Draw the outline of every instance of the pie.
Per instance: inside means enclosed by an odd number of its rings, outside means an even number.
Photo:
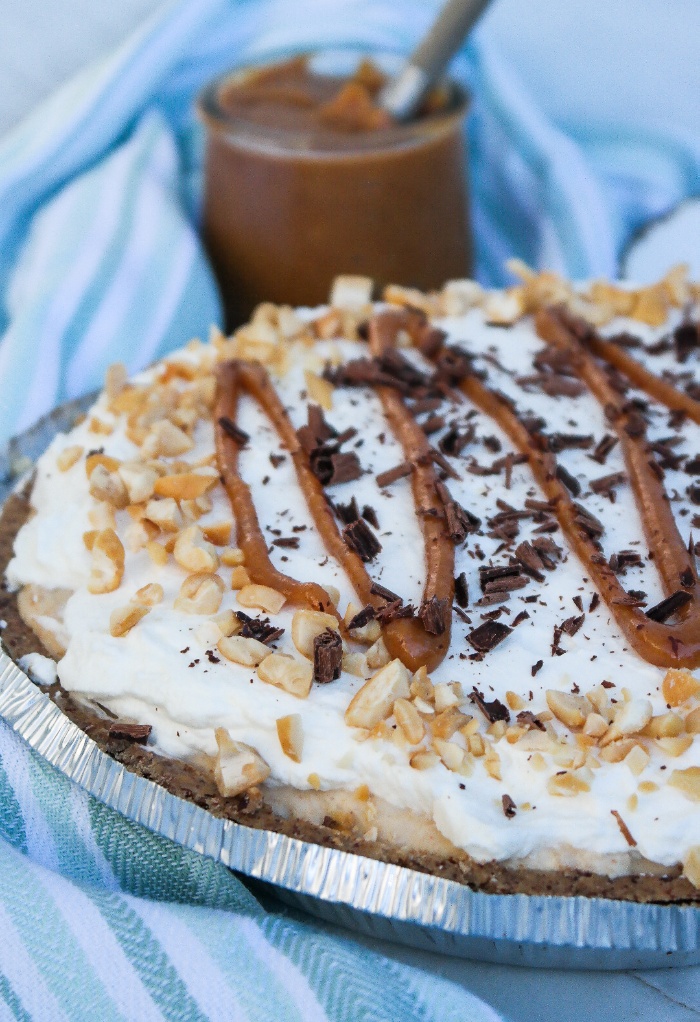
[[[700,550],[700,291],[678,267],[652,287],[633,289],[599,281],[583,288],[513,263],[521,283],[505,291],[485,291],[471,281],[453,281],[433,295],[390,286],[376,302],[365,278],[338,278],[328,306],[313,310],[264,305],[233,335],[193,341],[132,380],[115,365],[96,404],[72,430],[53,439],[25,491],[8,501],[1,525],[6,577],[1,610],[5,648],[106,751],[130,768],[219,815],[448,877],[485,891],[592,895],[646,901],[700,901],[700,613],[695,556]]]

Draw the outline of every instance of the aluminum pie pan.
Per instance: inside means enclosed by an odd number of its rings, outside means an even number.
[[[441,953],[491,962],[537,967],[608,970],[687,966],[700,963],[700,907],[680,904],[645,904],[596,898],[483,893],[447,879],[218,818],[130,771],[107,755],[56,706],[5,653],[0,653],[0,717],[50,764],[104,804],[155,833],[220,862],[240,874],[271,888],[279,898],[328,922],[371,936]],[[93,402],[94,394],[58,408],[11,442],[0,456],[0,498],[4,500],[19,478],[59,432],[71,427],[75,417]]]

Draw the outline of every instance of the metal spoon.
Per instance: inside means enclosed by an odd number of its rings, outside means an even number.
[[[396,76],[389,80],[378,95],[378,105],[398,121],[409,120],[415,113],[425,95],[442,74],[452,57],[460,47],[464,39],[491,0],[447,0],[430,30]]]

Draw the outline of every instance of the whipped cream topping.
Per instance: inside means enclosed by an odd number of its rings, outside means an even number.
[[[649,761],[637,775],[626,762],[604,762],[587,773],[587,789],[571,797],[551,794],[551,779],[571,766],[564,748],[558,760],[528,741],[492,740],[500,765],[489,773],[484,758],[474,758],[471,773],[451,772],[440,762],[420,771],[410,766],[408,744],[381,736],[361,741],[343,717],[351,698],[365,682],[344,672],[336,682],[314,686],[304,701],[259,680],[254,670],[225,660],[215,649],[219,631],[209,618],[182,613],[173,606],[186,572],[172,559],[158,567],[144,549],[130,549],[128,512],[116,512],[117,529],[126,549],[124,579],[118,590],[98,595],[88,592],[91,557],[82,536],[94,526],[95,499],[90,495],[84,456],[64,472],[58,467],[61,453],[75,445],[126,460],[138,457],[138,449],[126,434],[126,416],[113,416],[103,395],[81,426],[56,438],[39,461],[31,500],[35,514],[19,533],[7,575],[11,584],[71,589],[62,620],[67,649],[57,668],[64,688],[115,713],[151,725],[154,750],[178,758],[216,757],[215,728],[225,728],[233,740],[253,747],[272,769],[267,785],[353,790],[363,785],[390,805],[428,816],[446,838],[478,860],[512,860],[547,867],[601,864],[611,873],[630,869],[630,845],[613,813],[621,814],[641,856],[668,867],[700,843],[700,815],[686,795],[666,782],[672,771],[700,766],[700,743],[696,740],[675,758],[649,742]],[[490,535],[489,520],[499,513],[498,500],[518,509],[540,496],[527,464],[514,464],[507,488],[503,474],[476,474],[514,449],[496,423],[464,401],[443,411],[448,422],[475,429],[474,440],[450,462],[460,478],[447,480],[452,496],[483,523],[455,552],[455,575],[465,572],[470,596],[466,622],[454,614],[449,654],[431,676],[434,683],[461,682],[463,713],[481,714],[466,698],[475,686],[489,701],[516,692],[529,712],[547,714],[546,690],[585,693],[604,683],[610,700],[649,699],[655,715],[668,710],[660,688],[665,674],[628,649],[608,610],[558,530],[551,535],[565,553],[556,568],[511,594],[498,619],[513,631],[479,660],[466,637],[496,606],[480,606],[479,566],[508,564],[502,537]],[[625,482],[615,485],[615,500],[589,489],[591,479],[625,470],[618,445],[601,465],[590,459],[593,448],[610,430],[601,408],[587,391],[572,397],[553,397],[517,381],[533,374],[533,357],[543,346],[528,319],[506,329],[487,325],[480,310],[436,322],[486,371],[488,385],[513,398],[518,407],[546,420],[548,433],[593,435],[593,447],[563,449],[557,459],[580,484],[582,503],[606,526],[600,539],[606,559],[624,549],[639,552],[639,564],[626,568],[625,588],[644,591],[648,607],[663,599],[633,494]],[[408,477],[380,489],[375,476],[403,462],[403,455],[371,390],[336,388],[327,420],[340,432],[354,425],[359,433],[344,449],[357,451],[364,473],[358,480],[328,488],[334,502],[368,505],[376,512],[381,551],[368,568],[374,580],[418,607],[425,576],[423,540]],[[298,538],[298,548],[270,545],[272,563],[291,577],[337,588],[341,615],[354,594],[340,567],[328,556],[313,526],[289,456],[282,459],[277,435],[256,403],[243,397],[237,423],[253,440],[240,452],[240,473],[249,485],[265,535]],[[363,342],[334,340],[290,345],[287,372],[270,374],[296,428],[307,422],[306,370],[319,371],[325,362],[367,357]],[[110,635],[110,613],[152,581],[163,586],[164,598],[124,637]],[[680,468],[667,468],[665,481],[684,539],[689,542],[695,510],[685,493],[692,478]],[[297,712],[303,717],[304,747],[299,764],[283,754],[276,719]],[[668,410],[632,390],[628,395],[649,401],[649,441],[669,437]],[[187,460],[192,463],[213,453],[213,424],[199,421]],[[199,525],[233,520],[223,486],[211,490],[213,508],[199,520]],[[611,336],[625,329],[648,344],[667,333],[619,318],[603,331]],[[700,455],[700,427],[686,421],[674,454]],[[285,606],[271,621],[285,631],[275,648],[298,657],[291,639],[292,608]],[[654,372],[678,372],[680,367],[670,351],[653,356],[638,354]],[[242,609],[229,584],[230,568],[218,569],[227,586],[220,609]],[[516,543],[537,538],[538,521],[523,517]],[[211,356],[205,345],[172,356],[191,363]],[[554,633],[565,620],[585,614],[576,634]],[[515,804],[515,815],[504,815],[504,794]],[[93,432],[93,417],[105,423],[110,433]],[[402,351],[418,365],[427,365],[415,351]]]

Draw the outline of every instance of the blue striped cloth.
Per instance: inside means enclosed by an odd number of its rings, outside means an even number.
[[[438,0],[405,0],[399,5],[357,0],[304,0],[303,11],[284,0],[177,0],[160,11],[118,50],[68,83],[0,145],[0,441],[23,429],[56,404],[100,385],[106,366],[118,358],[133,371],[220,321],[219,298],[197,234],[202,145],[190,101],[205,81],[235,63],[310,46],[347,42],[406,51],[427,27]],[[313,923],[263,909],[227,869],[151,835],[107,810],[46,766],[0,722],[0,1021],[81,1019],[402,1020],[487,1020],[497,1016],[462,990],[369,952]],[[566,135],[540,111],[485,30],[462,53],[453,68],[475,93],[470,129],[472,191],[478,274],[484,283],[503,283],[503,260],[513,254],[577,277],[615,273],[620,247],[634,225],[700,186],[700,143],[666,138],[661,129],[626,125],[627,160],[611,138],[589,129]]]
[[[266,911],[226,867],[156,836],[109,810],[47,765],[0,722],[0,1022],[306,1022],[498,1022],[500,1016],[464,990],[412,967],[403,966],[291,914]]]

